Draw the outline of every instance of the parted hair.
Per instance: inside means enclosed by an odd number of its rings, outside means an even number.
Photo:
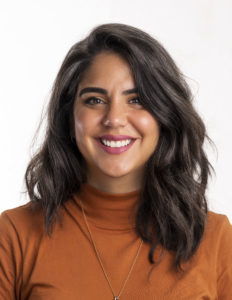
[[[75,194],[86,181],[86,168],[84,159],[72,137],[73,123],[72,119],[74,102],[79,84],[85,71],[90,65],[96,55],[103,51],[111,51],[120,55],[128,62],[133,74],[141,104],[155,118],[159,125],[160,134],[158,143],[154,152],[146,163],[146,173],[141,191],[136,218],[136,233],[147,243],[151,246],[148,257],[150,263],[156,265],[154,260],[153,255],[159,244],[165,249],[174,253],[174,264],[176,271],[183,271],[182,263],[186,262],[194,255],[202,240],[207,219],[208,207],[206,196],[206,190],[208,179],[214,170],[207,157],[203,147],[206,140],[213,144],[212,140],[207,135],[205,125],[193,105],[193,96],[185,78],[170,55],[158,41],[147,33],[139,29],[128,25],[116,23],[109,23],[95,27],[85,38],[73,45],[67,54],[61,66],[54,83],[47,111],[47,118],[46,129],[42,145],[33,156],[27,167],[25,175],[26,186],[32,208],[39,207],[43,209],[45,229],[48,235],[52,234],[54,226],[60,218],[59,208]]]

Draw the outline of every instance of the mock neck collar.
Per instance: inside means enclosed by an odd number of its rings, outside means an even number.
[[[141,190],[132,191],[132,192],[112,194],[98,189],[94,187],[87,183],[84,183],[79,191],[74,197],[75,201],[78,205],[82,213],[80,202],[80,198],[88,221],[95,225],[97,227],[106,229],[125,230],[132,230],[135,226],[135,219],[138,206],[137,206]]]

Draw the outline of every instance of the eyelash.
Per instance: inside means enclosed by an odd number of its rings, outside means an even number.
[[[91,103],[91,100],[96,100],[103,101],[101,99],[94,97],[91,97],[87,98],[84,102],[85,104],[94,105],[95,104],[99,104],[99,101],[98,103],[94,102],[96,103]]]
[[[88,98],[83,102],[86,104],[92,105],[97,104],[99,104],[99,101],[98,103],[94,102],[96,103],[91,103],[91,100],[95,100],[104,101],[96,97],[90,97]],[[138,100],[141,101],[139,99],[139,97],[137,97],[130,100]],[[140,103],[136,103],[136,104],[141,105],[141,103],[139,102]]]

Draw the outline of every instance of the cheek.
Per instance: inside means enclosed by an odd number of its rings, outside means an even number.
[[[153,136],[156,141],[159,137],[159,127],[158,123],[155,119],[149,112],[145,111],[144,111],[142,112],[136,116],[135,117],[137,127],[141,134],[144,138],[150,136],[148,137],[152,137]]]
[[[84,111],[86,110],[79,110],[78,113],[75,113],[74,118],[74,124],[76,140],[80,140],[79,141],[84,138],[90,136],[88,137],[94,136],[94,130],[96,130],[97,125],[99,122],[99,116],[96,115],[96,114],[89,112]]]
[[[79,113],[74,115],[74,125],[75,137],[77,146],[84,157],[85,157],[86,147],[86,141],[85,137],[88,136],[89,130],[89,125],[88,118],[83,114]]]
[[[74,122],[75,134],[76,140],[78,140],[82,137],[83,137],[84,134],[86,130],[86,122],[84,118],[82,117],[84,116],[79,115],[75,115],[74,118]]]

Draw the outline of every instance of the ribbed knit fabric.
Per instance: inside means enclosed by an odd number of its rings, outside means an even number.
[[[112,286],[117,296],[128,273],[141,241],[134,232],[136,208],[140,191],[121,194],[112,194],[100,191],[86,183],[72,201],[68,200],[60,211],[63,218],[62,224],[58,223],[50,239],[44,232],[43,215],[39,212],[32,212],[28,203],[22,206],[3,212],[0,217],[0,300],[91,300],[95,299],[112,300],[113,296],[96,256],[86,225],[84,221],[79,200],[82,201],[93,238]],[[176,274],[172,266],[174,255],[166,250],[160,263],[154,269],[148,260],[148,253],[150,249],[150,245],[143,243],[139,256],[129,279],[119,300],[155,299],[160,300],[212,300],[232,300],[232,227],[225,215],[209,212],[204,237],[193,259],[186,264],[187,270],[185,274]],[[154,260],[158,258],[161,251],[160,244],[154,256]]]

